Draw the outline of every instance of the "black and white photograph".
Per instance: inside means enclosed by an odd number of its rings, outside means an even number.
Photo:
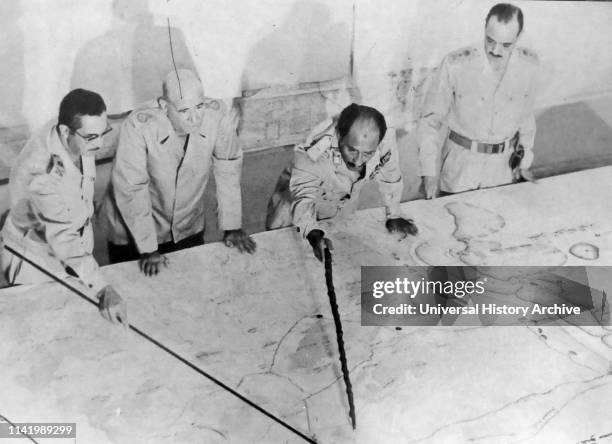
[[[0,444],[515,444],[612,444],[612,1],[483,0],[1,0],[0,11]]]

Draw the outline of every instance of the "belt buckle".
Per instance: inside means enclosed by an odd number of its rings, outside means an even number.
[[[491,153],[490,144],[489,144],[482,142],[476,142],[477,149],[475,150],[479,153],[485,154],[489,154]]]
[[[469,139],[471,140],[470,151],[473,153],[478,153],[479,151],[479,142],[474,140]]]

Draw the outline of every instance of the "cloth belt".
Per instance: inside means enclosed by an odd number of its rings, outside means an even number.
[[[474,152],[478,152],[488,154],[496,154],[504,152],[505,149],[514,148],[519,138],[519,133],[517,132],[512,138],[502,142],[493,144],[489,143],[477,142],[461,135],[450,129],[449,139],[461,146]]]

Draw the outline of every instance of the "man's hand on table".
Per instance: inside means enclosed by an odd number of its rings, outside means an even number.
[[[333,251],[333,245],[330,239],[326,238],[323,230],[315,229],[310,231],[306,237],[312,248],[315,256],[318,260],[322,262],[324,255],[324,250],[326,247],[331,251]]]
[[[107,285],[98,292],[97,296],[99,304],[98,306],[101,316],[108,321],[115,324],[118,323],[122,324],[125,328],[129,328],[127,313],[127,307],[125,302],[112,286]]]
[[[514,170],[514,175],[515,181],[519,182],[522,181],[528,181],[534,183],[538,183],[538,181],[533,174],[529,169],[522,169],[518,168]]]
[[[395,232],[403,234],[402,238],[404,238],[408,235],[416,235],[418,232],[418,228],[414,223],[412,219],[406,219],[400,217],[396,218],[392,218],[387,220],[385,224],[387,230],[391,233]]]
[[[434,199],[437,197],[438,189],[438,176],[423,176],[423,180],[425,195],[426,199]]]
[[[167,267],[169,262],[168,258],[157,251],[150,253],[145,253],[141,254],[139,261],[139,267],[142,272],[147,276],[157,275],[159,273],[161,266]]]
[[[237,229],[235,230],[226,230],[224,233],[223,243],[228,247],[234,247],[238,249],[241,253],[247,252],[251,254],[255,252],[256,248],[256,244],[254,240],[241,229]]]

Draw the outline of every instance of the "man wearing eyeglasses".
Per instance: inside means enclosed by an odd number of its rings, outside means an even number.
[[[140,270],[148,276],[155,275],[168,263],[165,253],[203,244],[204,232],[204,193],[212,168],[216,184],[219,226],[224,232],[224,243],[243,252],[255,252],[255,243],[242,229],[240,176],[242,167],[242,150],[236,133],[237,117],[221,102],[205,98],[202,83],[193,71],[181,69],[169,73],[163,81],[161,97],[132,112],[122,126],[116,156],[111,175],[111,184],[104,203],[104,215],[109,238],[109,257],[112,262],[139,260]]]
[[[423,105],[418,131],[419,156],[426,198],[435,198],[439,188],[443,195],[505,184],[522,179],[535,181],[529,170],[533,160],[533,149],[536,127],[533,107],[539,61],[536,53],[516,45],[523,31],[523,12],[514,5],[502,3],[491,8],[485,20],[485,38],[483,44],[454,51],[445,57],[434,75]]]
[[[96,175],[95,154],[102,146],[104,137],[111,129],[107,122],[106,107],[103,100],[97,93],[81,89],[76,89],[67,94],[61,101],[57,125],[33,137],[22,150],[11,170],[9,185],[11,208],[2,231],[3,242],[28,260],[15,255],[4,248],[2,254],[2,268],[10,285],[46,282],[51,279],[40,268],[62,279],[76,278],[98,298],[100,311],[103,317],[112,322],[120,322],[127,326],[127,310],[124,302],[118,293],[105,281],[93,256],[93,234],[92,225],[94,185]],[[31,265],[29,260],[41,268]]]
[[[331,242],[325,235],[324,225],[320,221],[350,214],[357,209],[361,187],[369,180],[377,180],[384,202],[386,214],[385,226],[389,232],[397,232],[404,236],[416,234],[418,230],[412,220],[401,217],[400,206],[403,184],[394,132],[388,131],[384,116],[377,109],[352,103],[337,116],[324,122],[315,128],[304,144],[296,145],[293,165],[282,173],[277,183],[276,189],[269,202],[266,229],[274,229],[294,225],[310,244],[317,259],[322,260],[325,246],[332,250]]]

